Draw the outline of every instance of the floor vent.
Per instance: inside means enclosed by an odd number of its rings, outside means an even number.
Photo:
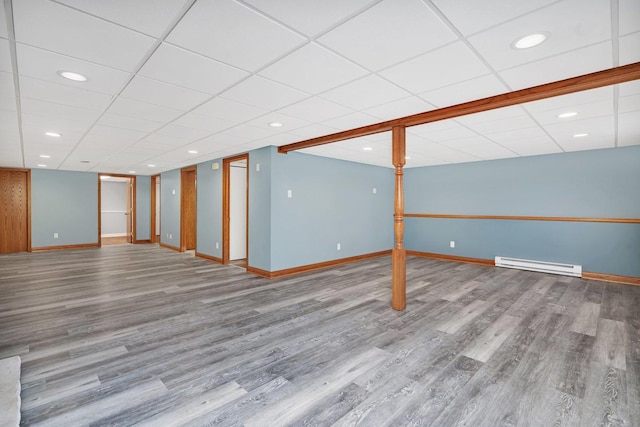
[[[576,265],[541,261],[529,260],[495,256],[495,265],[498,267],[502,267],[520,269],[555,274],[581,277],[582,273],[582,265]]]

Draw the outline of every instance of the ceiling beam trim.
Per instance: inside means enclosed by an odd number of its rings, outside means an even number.
[[[409,127],[491,110],[588,90],[627,82],[640,79],[640,61],[631,64],[532,87],[506,93],[464,103],[399,118],[340,132],[285,145],[279,147],[277,152],[285,154],[289,152],[365,136],[389,131],[396,126],[402,126]]]

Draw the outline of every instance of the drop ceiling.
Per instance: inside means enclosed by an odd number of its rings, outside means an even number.
[[[101,0],[12,0],[0,7],[0,166],[149,175],[270,145],[278,146],[386,120],[640,61],[640,2],[636,0],[490,0],[348,0],[242,0]],[[640,144],[640,81],[636,81],[407,129],[407,167],[455,163],[633,145]],[[390,167],[390,136],[386,133],[303,150],[312,154]],[[531,33],[546,33],[547,40],[534,48],[521,50],[511,47],[518,38]],[[76,82],[60,77],[60,70],[84,74],[88,81]],[[578,112],[573,118],[558,118],[559,113]],[[59,137],[46,136],[45,132],[59,133]]]

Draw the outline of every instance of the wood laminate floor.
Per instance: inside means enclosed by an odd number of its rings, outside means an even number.
[[[231,266],[222,266],[152,245],[131,245],[0,256],[0,358],[15,355],[22,357],[22,424],[40,426],[166,426],[175,425],[208,426],[354,425],[371,426],[543,426],[640,425],[640,287],[409,257],[407,311],[390,310],[390,258],[380,258],[288,278],[268,281]]]

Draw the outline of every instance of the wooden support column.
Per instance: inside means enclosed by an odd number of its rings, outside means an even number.
[[[404,229],[404,200],[403,177],[403,167],[406,161],[406,142],[405,140],[406,130],[404,126],[394,126],[392,129],[392,161],[395,168],[395,191],[394,214],[394,231],[395,243],[392,253],[392,300],[391,305],[393,309],[401,311],[406,308],[406,250],[403,245]]]

